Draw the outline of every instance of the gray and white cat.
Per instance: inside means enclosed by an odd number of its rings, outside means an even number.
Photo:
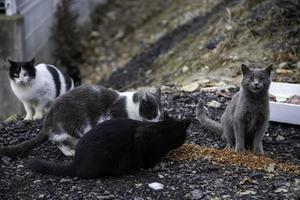
[[[44,114],[49,108],[52,102],[59,96],[63,94],[74,87],[74,83],[70,76],[64,73],[55,67],[51,65],[43,64],[39,64],[34,67],[34,58],[30,62],[17,62],[8,60],[10,64],[9,77],[10,83],[12,90],[19,100],[23,103],[26,113],[25,120],[33,120],[42,118]]]
[[[74,89],[58,98],[53,104],[45,117],[41,133],[36,137],[30,140],[14,146],[0,148],[0,155],[15,156],[26,152],[38,146],[49,139],[51,141],[57,144],[59,149],[67,156],[73,156],[75,147],[79,139],[92,128],[104,121],[114,118],[128,118],[141,121],[147,121],[158,122],[161,115],[162,109],[160,98],[162,92],[158,88],[154,93],[150,92],[120,92],[100,86],[93,85],[95,86],[81,86]]]
[[[271,81],[270,77],[273,64],[271,64],[264,69],[251,69],[242,63],[241,67],[243,75],[240,91],[233,96],[221,118],[221,123],[212,120],[207,117],[204,110],[204,103],[202,99],[199,100],[197,110],[196,117],[204,127],[221,135],[223,140],[227,141],[227,148],[235,148],[235,152],[242,153],[245,151],[245,147],[251,148],[256,154],[264,154],[262,142],[263,137],[268,125],[269,117],[269,96],[268,92]]]

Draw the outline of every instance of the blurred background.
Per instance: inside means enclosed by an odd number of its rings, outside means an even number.
[[[239,85],[240,77],[240,72],[239,68],[241,63],[254,64],[261,66],[271,63],[276,64],[272,81],[295,83],[300,83],[300,0],[153,0],[149,1],[137,0],[0,0],[0,56],[1,60],[0,71],[0,119],[4,119],[11,115],[21,111],[22,107],[11,91],[8,79],[7,57],[17,61],[28,60],[35,56],[37,63],[48,63],[69,71],[80,71],[83,84],[101,84],[121,91],[136,88],[163,85],[167,87],[175,85],[186,91],[195,91],[201,87],[216,86]]]

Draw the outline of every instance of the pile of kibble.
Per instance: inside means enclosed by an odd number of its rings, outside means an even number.
[[[264,170],[268,172],[282,171],[287,172],[293,173],[300,174],[300,166],[286,163],[282,163],[278,161],[272,159],[264,155],[258,156],[253,153],[248,151],[242,155],[238,154],[232,150],[228,149],[220,149],[200,146],[195,144],[184,144],[179,148],[170,152],[167,157],[167,159],[179,161],[190,160],[205,159],[215,164],[222,165],[227,164],[235,166],[239,166],[247,168],[253,170]]]

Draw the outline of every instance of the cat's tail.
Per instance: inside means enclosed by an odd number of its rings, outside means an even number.
[[[198,104],[196,110],[196,118],[200,121],[201,125],[208,129],[209,130],[218,134],[221,135],[223,134],[223,132],[221,124],[215,121],[208,118],[206,114],[204,108],[205,110],[204,104],[205,104],[203,100],[201,99],[199,99]]]
[[[72,177],[76,176],[75,170],[75,166],[73,163],[73,162],[67,165],[59,164],[42,160],[36,159],[33,159],[29,160],[29,165],[32,171],[33,170],[35,172],[46,175],[51,175],[63,177],[69,176]]]
[[[42,130],[43,131],[36,136],[36,137],[28,141],[26,141],[16,145],[4,147],[0,147],[0,157],[5,156],[15,157],[26,153],[35,148],[44,142],[47,141],[49,136]]]

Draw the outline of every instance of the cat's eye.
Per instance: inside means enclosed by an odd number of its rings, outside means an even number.
[[[14,76],[17,77],[20,75],[18,73],[14,73]]]

